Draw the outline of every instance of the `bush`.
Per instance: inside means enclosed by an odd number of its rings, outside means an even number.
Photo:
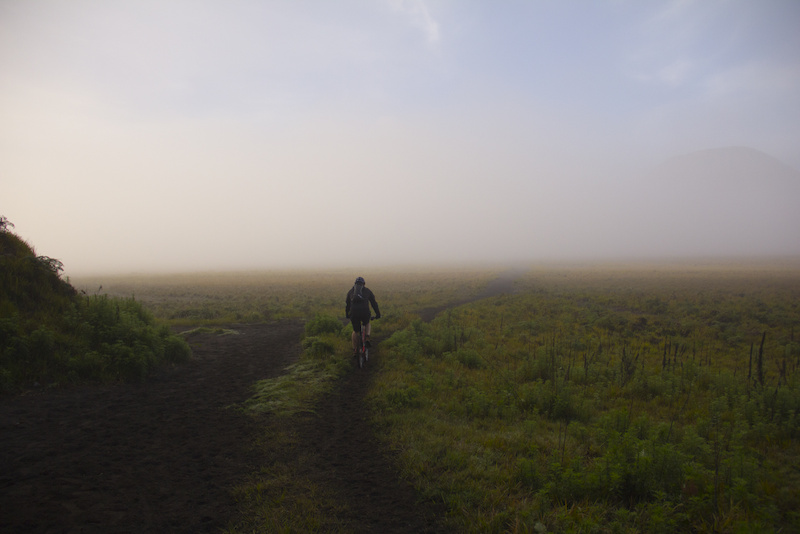
[[[171,335],[168,328],[158,326],[150,312],[132,298],[126,299],[80,295],[67,281],[59,278],[64,266],[59,260],[35,254],[34,249],[23,240],[9,231],[14,225],[0,215],[0,386],[4,391],[32,382],[55,384],[66,381],[95,380],[141,380],[162,361],[179,362],[189,359],[190,349],[184,340]]]
[[[310,355],[318,356],[333,355],[336,351],[336,344],[330,339],[326,339],[327,336],[311,336],[304,338],[302,343],[303,347]]]
[[[479,369],[485,367],[485,363],[483,359],[477,351],[473,349],[459,349],[457,353],[457,358],[460,363],[466,367],[472,369]]]
[[[159,327],[149,312],[133,299],[113,299],[106,296],[88,296],[78,295],[69,310],[63,315],[52,320],[49,326],[41,326],[29,332],[24,331],[16,316],[0,319],[0,362],[5,390],[31,382],[50,383],[107,380],[140,381],[162,362],[178,363],[187,361],[192,353],[185,340],[171,334],[166,326]]]
[[[183,339],[176,336],[168,335],[164,341],[164,360],[168,362],[177,363],[183,363],[187,361],[191,358],[191,350],[187,342]]]
[[[313,319],[306,324],[305,329],[305,336],[316,336],[327,333],[332,334],[339,334],[342,330],[342,325],[339,320],[332,316],[324,314],[317,314]]]

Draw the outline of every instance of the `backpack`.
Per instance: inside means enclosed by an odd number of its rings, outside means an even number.
[[[353,295],[351,299],[353,303],[360,303],[365,301],[366,299],[363,293],[364,286],[356,283],[353,287]]]

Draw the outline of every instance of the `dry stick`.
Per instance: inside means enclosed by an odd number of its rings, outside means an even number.
[[[786,383],[786,362],[785,357],[782,362],[775,362],[779,375],[776,389],[777,391],[777,387],[780,387],[781,383]]]
[[[757,361],[757,379],[760,385],[763,386],[764,375],[763,374],[763,352],[766,334],[766,330],[762,336],[762,338],[759,350]]]
[[[564,376],[565,383],[569,381],[570,379],[570,374],[572,366],[573,360],[572,349],[570,349],[570,351],[568,355],[568,366],[566,370],[565,377]]]
[[[531,353],[531,345],[533,337],[533,328],[532,319],[529,315],[529,329],[528,346],[528,350],[529,356]]]

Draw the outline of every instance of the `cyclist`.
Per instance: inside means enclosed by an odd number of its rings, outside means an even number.
[[[355,281],[354,285],[348,292],[346,298],[346,317],[350,319],[353,327],[352,340],[354,354],[358,349],[358,340],[361,333],[362,323],[365,328],[366,347],[370,347],[370,333],[371,329],[370,318],[370,303],[375,313],[375,319],[379,319],[381,315],[374,295],[372,291],[365,287],[365,282],[364,278],[359,276]]]

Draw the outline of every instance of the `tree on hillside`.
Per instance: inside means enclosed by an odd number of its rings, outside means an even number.
[[[5,232],[10,228],[15,228],[14,224],[9,221],[5,216],[0,216],[0,232]]]

